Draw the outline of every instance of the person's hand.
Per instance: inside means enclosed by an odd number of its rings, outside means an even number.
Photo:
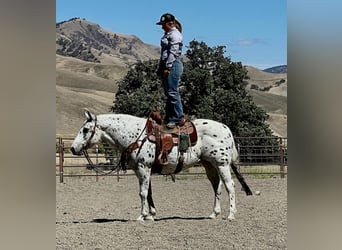
[[[169,70],[167,69],[166,68],[163,72],[163,76],[166,77],[169,75]]]

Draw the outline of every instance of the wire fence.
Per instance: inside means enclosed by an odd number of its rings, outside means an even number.
[[[283,179],[287,174],[287,138],[279,137],[235,137],[235,141],[239,152],[239,171],[245,175],[256,175],[279,176]],[[64,182],[64,177],[70,177],[93,176],[98,180],[100,176],[116,176],[118,180],[125,176],[134,175],[131,170],[110,173],[110,171],[116,167],[120,158],[120,152],[113,149],[110,145],[104,144],[97,145],[93,148],[88,150],[89,156],[95,167],[102,170],[107,175],[102,175],[92,169],[85,157],[77,156],[72,155],[70,149],[72,141],[74,137],[70,136],[56,136],[56,177],[58,177],[60,182]],[[176,175],[206,175],[203,167],[199,164],[190,169],[182,172]]]

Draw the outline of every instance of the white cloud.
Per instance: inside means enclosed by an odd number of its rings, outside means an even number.
[[[234,45],[241,46],[247,46],[259,44],[264,44],[267,42],[263,39],[255,38],[245,38],[243,39],[239,39],[233,43]]]

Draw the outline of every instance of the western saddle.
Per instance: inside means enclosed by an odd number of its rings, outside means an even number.
[[[141,146],[138,145],[137,141],[131,144],[122,152],[121,156],[120,163],[123,169],[126,169],[126,163],[128,162],[130,153],[134,150],[139,148],[138,155],[142,146],[147,139],[151,142],[156,144],[155,161],[154,165],[152,167],[152,172],[161,174],[163,166],[168,165],[168,155],[172,150],[174,146],[178,146],[178,151],[179,155],[178,162],[177,166],[173,174],[171,174],[172,179],[174,182],[174,174],[179,173],[182,169],[184,161],[184,152],[186,152],[190,146],[194,146],[197,142],[197,133],[195,125],[187,118],[182,119],[182,120],[178,126],[172,129],[168,129],[163,123],[163,119],[158,111],[154,111],[147,120],[146,127],[146,137],[142,141]]]
[[[154,166],[152,170],[156,173],[161,173],[162,167],[168,164],[168,155],[171,151],[174,146],[178,146],[178,150],[180,155],[175,173],[181,172],[183,166],[184,158],[183,154],[187,151],[190,146],[194,146],[197,142],[197,133],[196,128],[192,122],[186,118],[183,118],[179,125],[173,129],[169,129],[163,124],[162,119],[158,111],[154,111],[148,119],[146,129],[147,137],[149,141],[156,144],[156,152],[155,162]]]

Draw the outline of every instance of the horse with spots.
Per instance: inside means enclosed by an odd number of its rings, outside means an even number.
[[[156,212],[152,197],[151,181],[152,169],[155,159],[156,144],[145,139],[144,143],[140,137],[146,127],[146,119],[124,114],[101,114],[96,116],[88,111],[85,111],[86,120],[76,136],[71,146],[71,150],[74,155],[80,155],[87,149],[101,142],[107,142],[117,148],[122,152],[128,148],[133,142],[137,142],[138,147],[131,151],[129,155],[128,165],[135,173],[139,181],[139,193],[141,200],[141,213],[137,220],[153,220]],[[182,170],[186,170],[198,163],[202,164],[206,170],[206,174],[211,183],[214,190],[214,204],[213,211],[208,217],[214,219],[221,213],[221,206],[220,202],[222,185],[225,187],[229,195],[229,206],[230,204],[228,219],[233,221],[237,212],[235,198],[235,185],[231,175],[230,169],[232,168],[239,181],[247,195],[252,195],[251,191],[244,179],[237,170],[236,163],[238,156],[233,137],[229,128],[225,125],[215,121],[204,119],[197,119],[192,122],[196,127],[198,138],[197,143],[185,152]],[[179,153],[176,145],[168,155],[168,160],[167,165],[163,167],[161,174],[174,174],[178,163]]]

